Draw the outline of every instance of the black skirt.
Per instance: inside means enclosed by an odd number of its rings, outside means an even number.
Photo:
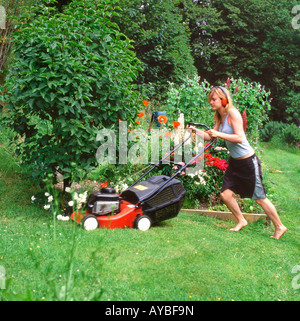
[[[228,189],[241,196],[241,198],[263,199],[266,198],[266,193],[262,178],[261,163],[256,153],[248,158],[239,160],[230,157],[228,161],[229,165],[227,169],[223,178],[223,183],[221,191],[222,192]]]

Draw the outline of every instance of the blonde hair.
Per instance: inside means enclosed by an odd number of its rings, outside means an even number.
[[[228,113],[231,109],[235,108],[233,105],[231,96],[229,92],[226,88],[222,87],[223,89],[223,90],[221,88],[217,87],[213,87],[210,92],[208,96],[208,101],[209,103],[211,99],[214,94],[217,94],[220,99],[227,98],[227,105],[225,106],[224,107],[225,113],[228,114]],[[219,113],[216,110],[214,117],[214,121],[217,126],[219,126],[221,121],[221,117]],[[224,90],[226,93],[226,95],[225,94],[223,91]],[[227,97],[226,96],[227,95]]]

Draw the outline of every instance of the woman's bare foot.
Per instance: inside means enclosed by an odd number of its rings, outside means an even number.
[[[239,231],[244,227],[248,225],[246,224],[248,224],[246,220],[245,219],[241,221],[235,226],[236,227],[229,229],[232,231]]]
[[[275,228],[275,231],[273,236],[270,237],[276,239],[280,239],[280,238],[287,230],[287,229],[284,225],[280,225],[282,226]]]

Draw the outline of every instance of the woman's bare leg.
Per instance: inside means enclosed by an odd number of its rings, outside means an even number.
[[[233,228],[229,230],[233,231],[238,231],[240,230],[248,224],[241,212],[237,202],[234,198],[233,196],[233,192],[231,190],[227,189],[221,193],[221,198],[228,208],[236,218],[238,220],[238,224]]]
[[[273,236],[271,237],[277,239],[278,239],[285,233],[287,229],[282,223],[278,215],[277,211],[275,207],[270,201],[268,198],[264,198],[266,199],[261,199],[255,200],[262,208],[267,215],[273,223],[275,227],[275,231]]]

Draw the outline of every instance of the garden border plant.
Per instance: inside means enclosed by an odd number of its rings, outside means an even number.
[[[265,125],[260,134],[261,140],[264,142],[268,142],[270,141],[276,144],[278,148],[283,147],[284,143],[288,146],[299,148],[300,146],[300,129],[294,123],[288,124],[282,122],[272,121],[268,121]]]
[[[166,104],[166,109],[169,114],[175,115],[181,112],[189,116],[189,121],[200,122],[208,124],[211,127],[213,127],[213,115],[207,99],[210,90],[213,86],[206,80],[201,80],[201,76],[195,75],[192,77],[187,77],[183,79],[181,85],[176,85],[172,83],[169,83],[170,87],[168,92],[168,96]],[[247,124],[247,138],[252,142],[257,141],[259,137],[258,130],[268,118],[268,112],[271,108],[270,104],[272,100],[270,97],[270,91],[266,90],[264,86],[257,82],[251,82],[240,79],[228,78],[224,84],[231,93],[234,106],[242,113],[246,110]]]

